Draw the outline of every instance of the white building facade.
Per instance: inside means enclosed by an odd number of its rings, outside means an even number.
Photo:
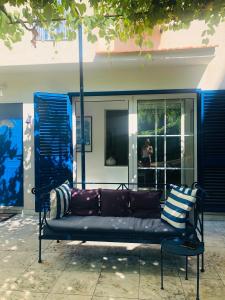
[[[151,59],[146,57],[147,48],[140,56],[138,48],[131,43],[124,44],[117,42],[112,43],[110,56],[101,40],[93,45],[86,42],[84,37],[84,113],[87,121],[86,174],[87,187],[100,187],[104,182],[104,187],[116,187],[121,183],[126,183],[131,188],[149,188],[170,183],[189,184],[200,179],[210,194],[207,200],[207,211],[225,211],[224,171],[225,167],[225,131],[223,121],[225,114],[225,25],[221,24],[210,41],[210,45],[206,47],[201,44],[202,25],[194,21],[189,30],[160,33],[157,29],[153,36],[154,46],[151,50]],[[4,159],[0,160],[0,204],[2,209],[30,212],[34,212],[35,204],[35,196],[31,193],[37,174],[37,161],[35,164],[35,121],[34,92],[43,92],[69,95],[72,102],[73,158],[73,183],[81,181],[81,162],[76,128],[79,124],[79,79],[78,46],[77,42],[62,41],[55,44],[51,41],[38,41],[35,49],[30,42],[30,36],[26,36],[23,42],[16,44],[11,51],[0,44],[0,125],[1,149]],[[153,149],[150,168],[142,162],[142,148],[147,138],[151,141]],[[212,184],[215,178],[214,186],[219,192],[214,192]],[[9,131],[13,126],[17,128],[14,133]]]

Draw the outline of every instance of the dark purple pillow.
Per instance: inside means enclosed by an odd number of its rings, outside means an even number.
[[[156,216],[160,216],[160,199],[162,195],[162,191],[131,191],[130,194],[130,201],[131,215],[135,217],[146,218],[153,218]]]
[[[100,197],[99,190],[94,190],[96,189],[90,190],[83,190],[73,189],[72,191],[71,204],[70,211],[71,209],[71,215],[88,216],[95,216],[99,214],[99,199]]]
[[[128,216],[129,214],[129,191],[127,190],[110,190],[102,189],[101,192],[101,215],[104,216],[110,216],[121,217]]]

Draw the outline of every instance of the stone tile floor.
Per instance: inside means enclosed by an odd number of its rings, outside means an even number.
[[[160,249],[158,245],[150,246],[134,244],[104,243],[91,243],[69,242],[43,241],[43,264],[37,264],[38,251],[37,226],[37,218],[28,216],[22,217],[16,216],[11,219],[0,224],[0,300],[11,299],[22,299],[74,300],[139,299],[151,299],[155,300],[162,299],[195,299],[195,284],[196,258],[192,258],[189,263],[189,281],[184,280],[184,259],[167,255],[165,259],[165,291],[160,290]],[[206,252],[206,272],[201,274],[200,288],[202,300],[221,300],[225,299],[225,221],[205,221]]]

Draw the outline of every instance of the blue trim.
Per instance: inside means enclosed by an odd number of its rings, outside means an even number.
[[[38,104],[38,100],[41,95],[41,93],[34,93],[34,142],[35,160],[35,187],[40,187],[40,178],[38,170],[40,165],[40,146],[39,148],[40,143],[40,139],[39,134],[40,130],[39,123]],[[37,203],[37,198],[40,196],[37,190],[37,194],[35,196],[35,211],[41,211],[41,201],[38,201]]]
[[[202,91],[199,89],[163,89],[161,90],[126,90],[118,91],[120,90],[114,91],[96,91],[84,92],[84,96],[108,96],[112,96],[131,95],[138,95],[157,94],[165,94],[184,93],[198,93]],[[77,92],[70,92],[68,93],[69,97],[79,97],[81,93]]]

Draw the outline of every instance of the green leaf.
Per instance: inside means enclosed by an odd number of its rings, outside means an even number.
[[[4,41],[8,47],[13,43],[19,40],[24,33],[20,29],[27,27],[39,26],[49,30],[53,34],[55,39],[60,40],[63,38],[60,32],[56,33],[57,26],[61,20],[66,20],[65,24],[68,38],[72,39],[76,38],[76,31],[79,23],[82,23],[85,31],[89,33],[87,37],[89,41],[94,42],[99,38],[95,33],[97,28],[100,37],[105,39],[107,43],[116,38],[126,41],[131,38],[134,38],[137,44],[141,47],[145,44],[145,38],[146,34],[151,36],[153,28],[158,25],[165,31],[169,29],[174,30],[187,29],[193,20],[200,20],[205,21],[207,28],[202,30],[203,43],[209,43],[208,36],[215,34],[216,27],[223,21],[225,21],[225,9],[224,0],[209,1],[203,0],[194,1],[194,0],[135,0],[91,0],[85,1],[73,0],[0,0],[0,39]],[[87,11],[86,3],[90,7]]]
[[[204,38],[202,41],[203,44],[208,45],[209,43],[209,39],[208,38]]]
[[[77,7],[79,11],[81,16],[86,12],[86,5],[83,3],[76,3],[76,7]]]

